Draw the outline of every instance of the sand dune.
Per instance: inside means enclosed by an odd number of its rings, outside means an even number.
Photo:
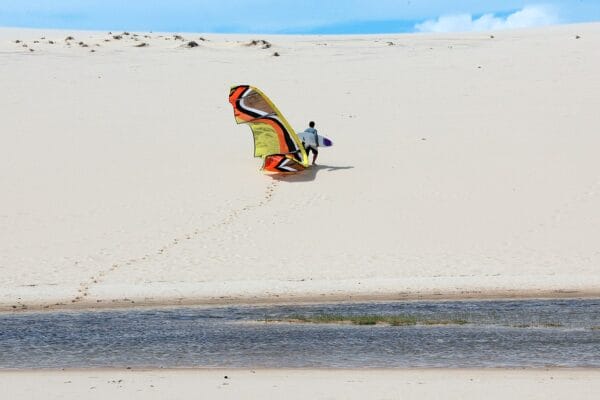
[[[254,36],[148,33],[0,30],[0,70],[3,86],[0,96],[0,306],[4,309],[108,306],[142,304],[377,298],[600,295],[600,212],[599,103],[600,23],[487,34],[344,36]],[[275,178],[263,175],[253,154],[249,129],[235,125],[227,98],[229,86],[240,83],[256,84],[270,96],[297,130],[314,119],[320,132],[332,138],[336,146],[320,151],[319,166],[298,177]]]

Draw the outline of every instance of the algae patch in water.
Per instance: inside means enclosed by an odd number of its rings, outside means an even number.
[[[271,319],[266,316],[265,322],[309,323],[320,324],[342,324],[365,325],[378,325],[401,326],[424,325],[463,325],[469,322],[463,319],[420,319],[414,316],[406,315],[353,315],[331,314],[305,315],[294,314],[284,317]]]

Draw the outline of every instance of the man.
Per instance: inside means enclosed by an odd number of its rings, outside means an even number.
[[[315,124],[314,120],[309,122],[309,127],[299,134],[301,140],[307,154],[309,157],[311,150],[313,154],[313,159],[312,164],[316,166],[316,161],[318,154],[318,133],[316,128],[315,130]]]

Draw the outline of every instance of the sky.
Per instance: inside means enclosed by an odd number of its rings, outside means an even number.
[[[483,31],[572,23],[600,21],[600,0],[361,0],[128,0],[0,0],[0,27],[59,28],[64,29],[223,33],[316,34],[340,34]]]

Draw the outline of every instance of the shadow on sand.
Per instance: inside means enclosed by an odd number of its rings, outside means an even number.
[[[355,167],[351,166],[346,166],[342,167],[325,165],[320,165],[312,166],[304,171],[294,174],[275,174],[271,176],[274,180],[288,182],[304,182],[313,181],[316,177],[317,173],[320,171],[332,172],[333,171],[351,169]]]

